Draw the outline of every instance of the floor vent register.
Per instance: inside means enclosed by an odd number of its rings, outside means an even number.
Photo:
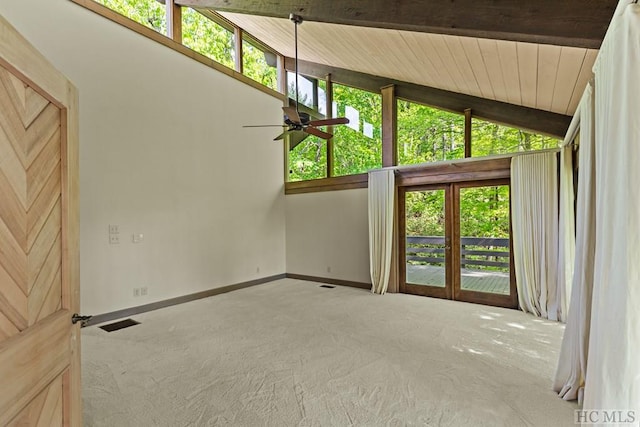
[[[106,325],[100,326],[100,329],[102,329],[108,332],[111,332],[126,328],[137,325],[140,323],[132,319],[129,318],[124,320],[113,323],[108,324]]]

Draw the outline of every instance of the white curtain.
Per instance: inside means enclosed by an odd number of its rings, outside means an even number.
[[[594,119],[593,90],[589,85],[585,91],[577,112],[580,116],[580,142],[578,175],[576,248],[574,271],[569,312],[553,386],[554,390],[565,400],[576,400],[582,403],[586,375],[591,315],[595,245],[595,196]]]
[[[394,205],[395,183],[393,170],[379,170],[369,172],[368,189],[369,244],[370,262],[370,272],[372,283],[372,293],[384,294],[388,289],[391,267],[393,240],[394,218]]]
[[[562,305],[558,298],[558,288],[557,284],[558,274],[558,195],[557,160],[555,151],[515,156],[512,160],[511,171],[513,233],[513,248],[519,303],[522,310],[549,319],[558,320]]]
[[[570,144],[562,147],[560,154],[560,170],[559,176],[560,182],[558,240],[558,273],[557,284],[558,320],[565,322],[567,317],[569,296],[571,291],[571,285],[573,276],[575,253],[574,191],[573,186],[573,146]]]
[[[584,402],[584,409],[624,409],[640,411],[640,260],[640,113],[640,5],[625,1],[620,4],[609,28],[595,65],[595,103],[596,235],[593,298]]]

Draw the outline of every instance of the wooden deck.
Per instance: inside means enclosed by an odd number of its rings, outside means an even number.
[[[468,290],[498,294],[509,295],[510,285],[509,273],[496,272],[481,270],[476,270],[464,268],[461,273],[462,275],[462,282],[461,286],[463,290]],[[444,267],[433,266],[429,265],[417,265],[407,264],[407,282],[420,285],[421,284],[440,287],[444,287],[445,279]]]

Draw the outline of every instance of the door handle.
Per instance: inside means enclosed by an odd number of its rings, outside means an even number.
[[[76,323],[80,322],[82,327],[86,326],[87,322],[93,317],[91,316],[85,316],[74,313],[71,319],[72,324],[76,324]]]

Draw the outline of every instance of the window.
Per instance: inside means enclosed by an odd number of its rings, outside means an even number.
[[[464,129],[465,123],[464,116],[415,103],[404,100],[397,100],[397,129],[398,161],[400,165],[404,165],[464,158]]]
[[[236,71],[236,60],[239,50],[235,38],[236,30],[242,31],[237,27],[212,10],[204,9],[200,11],[187,7],[181,7],[181,21],[181,40],[174,39],[184,46]],[[278,79],[277,62],[278,54],[257,40],[247,35],[242,44],[243,51],[242,58],[243,74],[255,81],[273,90],[278,91]],[[168,34],[167,30],[168,26],[164,0],[93,0],[96,2],[136,22],[154,30],[164,35]],[[147,35],[136,26],[119,21],[120,24],[142,34]],[[73,0],[102,15],[101,11],[84,4],[78,0]],[[171,44],[160,42],[175,49]],[[201,62],[208,63],[198,58],[194,58]]]
[[[300,87],[298,93],[298,99],[301,104],[318,111],[322,114],[324,114],[326,110],[326,97],[324,88],[326,87],[326,83],[323,81],[301,75],[298,75],[298,82]],[[292,99],[296,100],[296,74],[293,72],[287,72],[288,90],[288,96]]]
[[[349,125],[334,126],[334,176],[339,176],[363,173],[371,169],[382,167],[381,116],[381,95],[341,85],[333,84],[334,117],[347,117],[350,121]]]
[[[243,74],[252,79],[274,90],[278,90],[276,55],[271,52],[266,52],[248,41],[243,39]]]
[[[97,0],[97,2],[139,23],[155,30],[166,35],[166,13],[164,5],[155,0]]]
[[[298,144],[299,139],[303,133],[290,138],[290,146],[294,147],[289,153],[289,182],[324,178],[328,177],[327,168],[327,141],[311,135]],[[311,120],[324,118],[326,103],[326,81],[299,76],[300,91],[299,95],[300,103],[312,109]],[[288,72],[289,86],[288,91],[290,99],[295,99],[295,73]]]
[[[522,130],[473,118],[472,121],[472,156],[475,157],[499,154],[505,154],[517,152],[555,148],[559,146],[559,140],[554,138],[532,133]]]
[[[182,41],[185,46],[214,60],[230,68],[234,68],[235,64],[235,51],[234,34],[232,30],[228,29],[206,17],[193,9],[184,7],[182,10],[182,22],[183,36]]]
[[[295,146],[289,153],[289,182],[316,179],[327,177],[327,144],[325,140],[314,136],[310,136]],[[290,143],[295,144],[296,140],[293,136]]]

